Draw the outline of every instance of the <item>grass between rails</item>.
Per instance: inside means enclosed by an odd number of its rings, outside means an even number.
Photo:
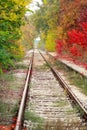
[[[37,116],[35,112],[31,111],[27,110],[29,111],[26,111],[24,116],[25,120],[29,120],[31,123],[32,128],[29,129],[36,130],[45,130],[43,128],[43,124],[44,120],[40,117],[38,115]],[[29,127],[30,127],[30,126],[29,125]]]
[[[50,121],[52,122],[47,121],[45,127],[45,129],[43,130],[71,130],[78,129],[79,127],[79,122],[77,121],[73,121],[73,119],[70,123],[69,121],[66,123],[65,123],[59,119],[56,121]],[[84,128],[83,130],[85,130]],[[79,130],[80,130],[81,129],[79,129]]]
[[[40,71],[41,69],[41,71],[44,70],[44,71],[48,69],[49,69],[49,67],[47,63],[44,63],[43,65],[36,67],[35,68]]]
[[[70,82],[70,84],[74,85],[81,89],[82,92],[87,95],[87,78],[82,76],[82,75],[76,72],[69,68],[65,65],[59,61],[57,61],[56,60],[55,65],[57,68],[57,69],[62,70],[67,78]]]
[[[55,102],[53,106],[56,107],[63,107],[68,104],[67,103],[65,100],[61,100],[63,101],[59,101]]]
[[[59,119],[60,120],[54,121],[49,121],[50,119],[44,123],[42,119],[38,116],[34,113],[36,112],[32,112],[30,109],[30,111],[26,111],[25,116],[25,121],[26,119],[28,123],[29,121],[33,122],[33,128],[30,128],[29,126],[29,130],[31,129],[34,130],[67,130],[65,129],[70,130],[79,129],[80,130],[79,126],[80,125],[79,121],[74,120],[70,119],[73,120],[71,122],[69,121],[66,123]],[[58,106],[62,107],[68,104],[66,103],[68,102],[63,101],[61,102],[57,102],[53,104],[56,108]],[[74,109],[66,111],[66,114],[70,114],[74,112],[77,112],[77,109]],[[38,70],[44,68],[42,69],[47,69],[48,68],[46,64],[45,63],[42,67],[41,65],[41,68],[38,68]],[[33,104],[31,102],[30,106],[32,106],[31,110],[33,108]],[[37,124],[35,127],[34,123],[38,123]],[[85,130],[85,128],[81,129],[81,130]]]
[[[67,121],[66,123],[59,119],[56,121],[51,121],[47,120],[45,123],[44,121],[41,117],[37,116],[34,112],[30,111],[26,111],[25,114],[25,120],[28,120],[32,122],[32,123],[30,126],[29,124],[29,129],[36,130],[66,130],[67,129],[72,130],[77,129],[81,130],[85,130],[86,126],[85,125],[81,127],[80,125],[82,124],[78,123],[80,122],[75,120]],[[31,125],[32,127],[30,129],[30,127]]]
[[[25,114],[25,120],[29,120],[28,119],[32,121],[32,122],[36,122],[41,123],[43,122],[43,119],[35,114],[33,111],[26,111]]]

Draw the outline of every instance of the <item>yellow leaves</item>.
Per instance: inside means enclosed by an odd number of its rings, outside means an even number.
[[[20,43],[18,50],[17,54],[18,52],[20,56],[23,57],[25,51],[25,47],[21,44]]]
[[[23,57],[24,53],[25,49],[24,51],[24,45],[26,48],[26,42],[22,40],[18,41],[21,37],[21,31],[20,29],[23,24],[24,26],[24,16],[26,12],[27,8],[26,10],[26,5],[29,4],[30,0],[1,0],[0,7],[0,20],[1,18],[0,23],[0,74],[1,72],[2,66],[7,69],[8,68],[10,67],[8,66],[14,66],[14,61],[19,59]],[[29,36],[28,34],[28,37],[30,40]]]
[[[43,0],[44,4],[47,4],[47,0]]]
[[[55,23],[54,20],[50,19],[48,20],[48,24],[50,28],[54,28],[55,27]]]
[[[23,41],[19,40],[17,41],[16,41],[15,45],[18,47],[12,46],[11,45],[9,52],[10,50],[11,54],[18,56],[20,56],[22,58],[24,54],[25,50],[25,47],[20,43]]]
[[[17,15],[16,14],[11,12],[9,18],[10,21],[16,21],[17,19]]]
[[[55,44],[56,46],[55,42],[57,35],[56,30],[49,30],[48,33],[46,40],[46,45],[45,46],[47,50],[51,51],[55,51]]]
[[[27,6],[31,1],[32,0],[11,0],[20,6]]]
[[[44,39],[46,38],[46,34],[45,33],[41,33],[41,38]]]
[[[16,21],[19,17],[23,17],[26,12],[26,5],[28,5],[29,4],[31,0],[12,0],[8,1],[8,3],[4,3],[4,7],[2,6],[0,6],[1,10],[0,15],[0,17],[6,20],[12,21]]]
[[[0,16],[1,17],[5,17],[6,13],[5,15],[5,10],[2,10]]]
[[[1,12],[0,17],[1,17],[6,20],[12,21],[16,21],[18,16],[16,14],[14,10],[12,8],[10,11],[6,11],[10,8],[7,7],[5,10],[1,10]]]
[[[18,17],[14,12],[8,12],[8,14],[4,11],[1,12],[1,17],[5,19],[6,20],[12,21],[16,21]]]

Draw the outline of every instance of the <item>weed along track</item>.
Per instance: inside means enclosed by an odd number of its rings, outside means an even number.
[[[50,70],[49,66],[44,60],[38,51],[39,50],[35,50],[34,58],[34,62],[32,78],[31,83],[30,90],[29,94],[30,94],[29,100],[25,113],[25,117],[24,126],[29,130],[87,130],[86,124],[82,118],[81,119],[80,114],[78,111],[78,106],[77,104],[74,108],[72,105],[72,100],[69,99],[70,95],[68,92],[69,96],[67,96],[67,90],[62,88],[60,84],[56,79]],[[43,55],[47,58],[45,53],[43,51]]]
[[[18,82],[20,85],[16,88],[16,85],[13,90],[9,90],[12,91],[14,93],[9,94],[9,91],[8,91],[7,95],[6,93],[3,95],[8,96],[6,95],[11,96],[10,97],[6,99],[5,97],[5,99],[2,97],[0,98],[4,99],[5,101],[2,101],[3,103],[2,107],[0,103],[0,130],[24,130],[23,126],[24,118],[24,113],[25,109],[28,96],[29,86],[32,73],[33,59],[34,54],[33,51],[28,51],[26,54],[26,55],[25,59],[21,62],[17,64],[17,69],[12,72],[15,72],[11,74],[14,74],[12,75],[16,77],[15,80],[14,80],[12,85],[14,85],[15,85],[15,82],[17,86]],[[5,106],[4,104],[6,104],[3,102],[7,101],[6,102],[9,100],[9,106]],[[12,104],[11,105],[11,100],[15,102]],[[10,111],[12,111],[13,109],[13,113],[9,112]],[[16,89],[17,89],[16,91],[18,92],[15,92],[15,89]],[[10,86],[12,87],[14,87],[12,86]],[[21,80],[18,80],[19,79]],[[19,87],[20,86],[20,89]],[[9,110],[8,109],[9,107]]]

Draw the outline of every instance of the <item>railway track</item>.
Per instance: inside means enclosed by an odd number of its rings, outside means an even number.
[[[32,78],[30,93],[30,101],[27,108],[27,113],[29,113],[29,119],[25,119],[24,124],[25,125],[27,129],[31,129],[31,130],[35,129],[42,130],[60,130],[58,129],[65,130],[67,129],[72,130],[87,130],[86,122],[84,122],[87,118],[87,112],[83,105],[82,105],[80,101],[71,90],[68,85],[64,82],[60,76],[50,65],[45,58],[41,52],[39,54],[37,50],[36,50],[34,58],[34,66]],[[76,112],[72,107],[72,102],[74,103],[76,107],[78,106],[78,108],[76,108]],[[81,112],[82,114],[82,118],[83,116],[85,120],[82,119],[79,113]],[[43,64],[47,64],[48,66],[48,67],[44,65],[44,67]],[[52,74],[52,73],[55,75],[56,79],[54,77]],[[37,121],[37,119],[42,119],[39,121]],[[43,123],[41,123],[41,120],[43,120]],[[58,82],[56,80],[57,78]],[[67,97],[66,95],[67,92]],[[51,69],[51,71],[49,70]],[[45,53],[44,54],[45,56]],[[41,54],[41,57],[40,55]],[[50,66],[50,69],[49,68]]]
[[[81,72],[77,67],[74,69],[75,66],[67,65],[67,64],[60,61],[60,60],[56,62],[58,63],[56,64],[60,64],[58,65],[61,66],[63,65],[63,68],[60,67],[58,68],[57,65],[54,64],[51,66],[54,66],[54,69],[56,66],[58,71],[59,69],[59,74],[62,76],[62,80],[63,78],[66,82],[67,80],[67,84],[70,84],[68,85],[70,88],[68,89],[72,89],[71,90],[74,94],[77,98],[78,96],[78,99],[80,103],[83,108],[83,109],[87,110],[87,97],[84,93],[86,90],[86,83],[87,79],[86,72],[85,73],[81,73],[84,72],[84,69],[81,69]],[[66,73],[70,71],[72,73],[70,74],[74,76],[73,77],[71,76],[73,78],[75,79],[76,77],[75,76],[77,76],[78,74],[79,82],[81,82],[82,82],[81,85],[80,84],[81,83],[78,83],[78,85],[75,86],[74,83],[72,85],[72,81],[71,79],[71,84],[69,81],[68,83],[69,76],[68,76],[65,75],[69,73]],[[47,54],[49,57],[50,60],[52,58],[55,63],[55,57],[48,53]],[[59,68],[62,70],[60,72]],[[78,80],[74,81],[77,82]],[[87,118],[86,115],[85,118]],[[66,76],[66,78],[64,77]],[[80,85],[80,87],[78,86]],[[81,89],[79,88],[81,87]]]
[[[14,117],[14,122],[10,125],[12,126],[13,125],[15,127],[11,128],[10,126],[10,130],[87,130],[87,122],[86,124],[87,118],[87,111],[76,95],[73,93],[69,87],[61,77],[57,71],[52,68],[52,67],[47,60],[46,55],[44,52],[43,55],[41,51],[39,54],[38,50],[35,50],[35,55],[33,52],[32,57],[33,57],[30,62],[27,75],[24,89],[20,103],[19,109]],[[34,61],[33,74],[32,72],[33,59],[34,57]],[[73,109],[72,104],[76,104],[75,105]],[[81,112],[82,115],[78,114]],[[32,80],[31,77],[31,73],[32,75]],[[3,130],[7,130],[9,129],[5,129]],[[43,56],[44,54],[45,56],[45,57]],[[30,83],[31,80],[31,85]]]
[[[43,53],[40,53],[45,61],[48,65],[56,78],[60,83],[62,87],[66,90],[66,92],[73,101],[75,104],[79,105],[80,110],[83,111],[83,115],[86,120],[87,120],[87,110],[80,100],[78,98],[72,91],[68,84],[63,80],[57,70],[56,72],[54,69],[49,63],[46,59],[42,54]]]

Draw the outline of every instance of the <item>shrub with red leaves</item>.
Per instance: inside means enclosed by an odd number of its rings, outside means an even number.
[[[87,6],[84,6],[81,10],[79,14],[79,16],[76,21],[76,28],[71,30],[67,32],[68,38],[67,39],[67,43],[70,48],[69,49],[71,54],[73,54],[75,56],[82,56],[80,55],[85,56],[83,55],[85,51],[86,53],[87,51]],[[81,51],[82,49],[82,53]]]
[[[72,46],[70,49],[70,53],[71,52],[73,56],[78,56],[76,57],[81,56],[82,56],[82,55],[76,46]]]
[[[56,49],[58,54],[61,54],[62,52],[63,46],[63,42],[61,40],[57,40],[56,43]]]
[[[73,55],[77,56],[81,56],[83,52],[84,53],[86,50],[87,52],[87,22],[83,22],[78,25],[79,26],[79,30],[75,29],[71,29],[73,30],[67,32],[68,36],[68,40],[67,40],[70,47],[70,51]],[[84,50],[81,52],[76,52],[80,50]],[[78,48],[74,47],[77,46],[78,46]],[[78,49],[79,48],[81,49]]]

